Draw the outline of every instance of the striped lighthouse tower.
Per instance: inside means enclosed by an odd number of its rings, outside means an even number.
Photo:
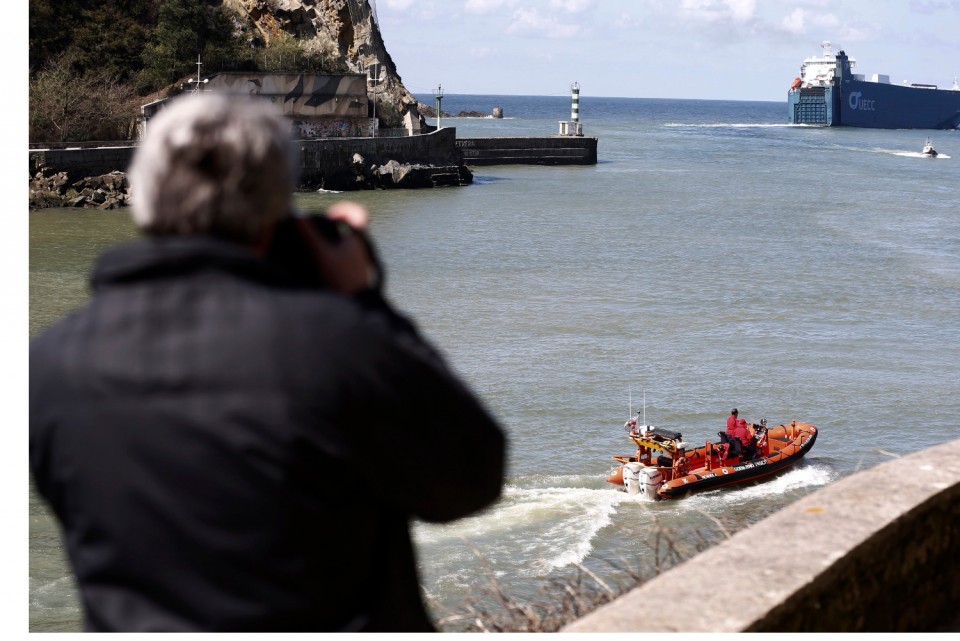
[[[560,130],[559,135],[564,136],[582,136],[582,126],[579,120],[579,100],[580,86],[578,82],[571,83],[571,121],[560,121]]]
[[[579,97],[580,87],[578,81],[571,84],[571,118],[572,122],[577,123],[579,122]]]

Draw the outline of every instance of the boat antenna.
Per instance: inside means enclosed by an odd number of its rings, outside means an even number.
[[[645,426],[647,425],[645,415],[646,404],[645,401],[645,388],[643,391],[643,425]]]
[[[629,386],[628,402],[628,419],[629,421],[632,417],[632,386],[633,385]]]

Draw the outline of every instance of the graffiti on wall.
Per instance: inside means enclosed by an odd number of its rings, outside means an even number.
[[[308,121],[294,120],[295,132],[300,139],[308,139],[342,137],[366,137],[370,135],[370,124],[369,119],[351,119],[337,118]]]
[[[299,139],[358,137],[372,136],[372,120],[369,116],[366,89],[366,76],[359,74],[329,75],[294,73],[282,74],[260,73],[221,73],[211,77],[206,91],[256,96],[277,106],[292,122],[292,134]],[[171,101],[165,98],[142,106],[141,136],[148,121]]]
[[[368,110],[366,75],[360,74],[328,75],[300,73],[222,73],[210,78],[208,90],[257,96],[269,100],[291,116],[343,116],[366,117]]]

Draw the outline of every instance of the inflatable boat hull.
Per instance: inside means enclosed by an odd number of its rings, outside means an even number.
[[[657,468],[663,471],[665,480],[657,491],[655,498],[664,499],[682,498],[690,494],[751,481],[775,474],[791,467],[804,457],[814,445],[818,431],[814,425],[794,422],[766,430],[760,448],[760,455],[750,460],[742,460],[738,457],[728,458],[726,448],[709,443],[689,451],[676,452],[672,465]],[[635,457],[613,457],[622,464],[611,473],[607,481],[624,488],[624,469],[627,464],[635,464],[642,452],[642,448]],[[643,439],[632,439],[639,444],[645,443]]]

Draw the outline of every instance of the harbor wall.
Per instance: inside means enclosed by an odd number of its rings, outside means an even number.
[[[382,164],[390,160],[405,163],[448,165],[541,164],[546,165],[597,164],[597,138],[571,136],[463,138],[457,139],[455,127],[444,127],[427,135],[384,138],[332,138],[296,141],[301,152],[301,169],[304,180],[313,184],[322,174],[353,164],[355,154],[360,154],[366,164]],[[134,145],[107,147],[30,150],[29,155],[31,176],[44,166],[78,177],[99,175],[115,171],[126,171],[135,149]]]
[[[377,138],[336,138],[296,141],[300,152],[300,183],[307,187],[324,187],[331,176],[358,171],[363,167],[368,168],[372,165],[383,165],[392,160],[402,164],[432,165],[439,170],[451,171],[462,164],[456,145],[456,128],[445,127],[429,134],[403,137]]]
[[[456,144],[462,155],[464,163],[469,166],[478,166],[508,164],[563,165],[591,165],[597,163],[597,138],[572,136],[551,136],[549,137],[503,137],[463,138],[457,139]]]
[[[903,457],[828,485],[565,627],[565,632],[891,632],[960,631],[960,506],[960,439]]]
[[[72,148],[32,150],[29,152],[30,176],[34,175],[42,168],[48,168],[54,172],[65,172],[73,179],[78,179],[86,177],[107,174],[113,171],[121,171],[126,172],[134,153],[135,146],[117,146],[116,147]]]
[[[348,188],[343,183],[357,182],[357,176],[369,178],[371,165],[384,165],[392,160],[400,164],[433,166],[423,170],[442,177],[453,171],[454,181],[469,182],[469,172],[456,170],[463,165],[456,144],[456,128],[446,127],[427,135],[381,138],[332,138],[295,141],[299,152],[300,185],[306,188],[326,187],[339,189]],[[126,172],[136,147],[126,146],[83,148],[40,149],[29,151],[30,175],[34,175],[44,167],[50,172],[66,172],[71,180],[118,171]],[[330,185],[331,180],[337,181],[337,186]]]
[[[457,138],[455,127],[444,127],[428,134],[402,137],[305,139],[296,141],[299,152],[299,185],[303,190],[320,188],[340,190],[404,187],[411,188],[467,184],[473,180],[468,165],[530,164],[543,165],[588,165],[597,163],[597,139],[572,136],[532,137]],[[135,146],[79,146],[72,148],[33,149],[29,154],[31,178],[42,170],[47,175],[64,171],[70,184],[81,178],[104,175],[114,171],[126,172],[135,151]]]

